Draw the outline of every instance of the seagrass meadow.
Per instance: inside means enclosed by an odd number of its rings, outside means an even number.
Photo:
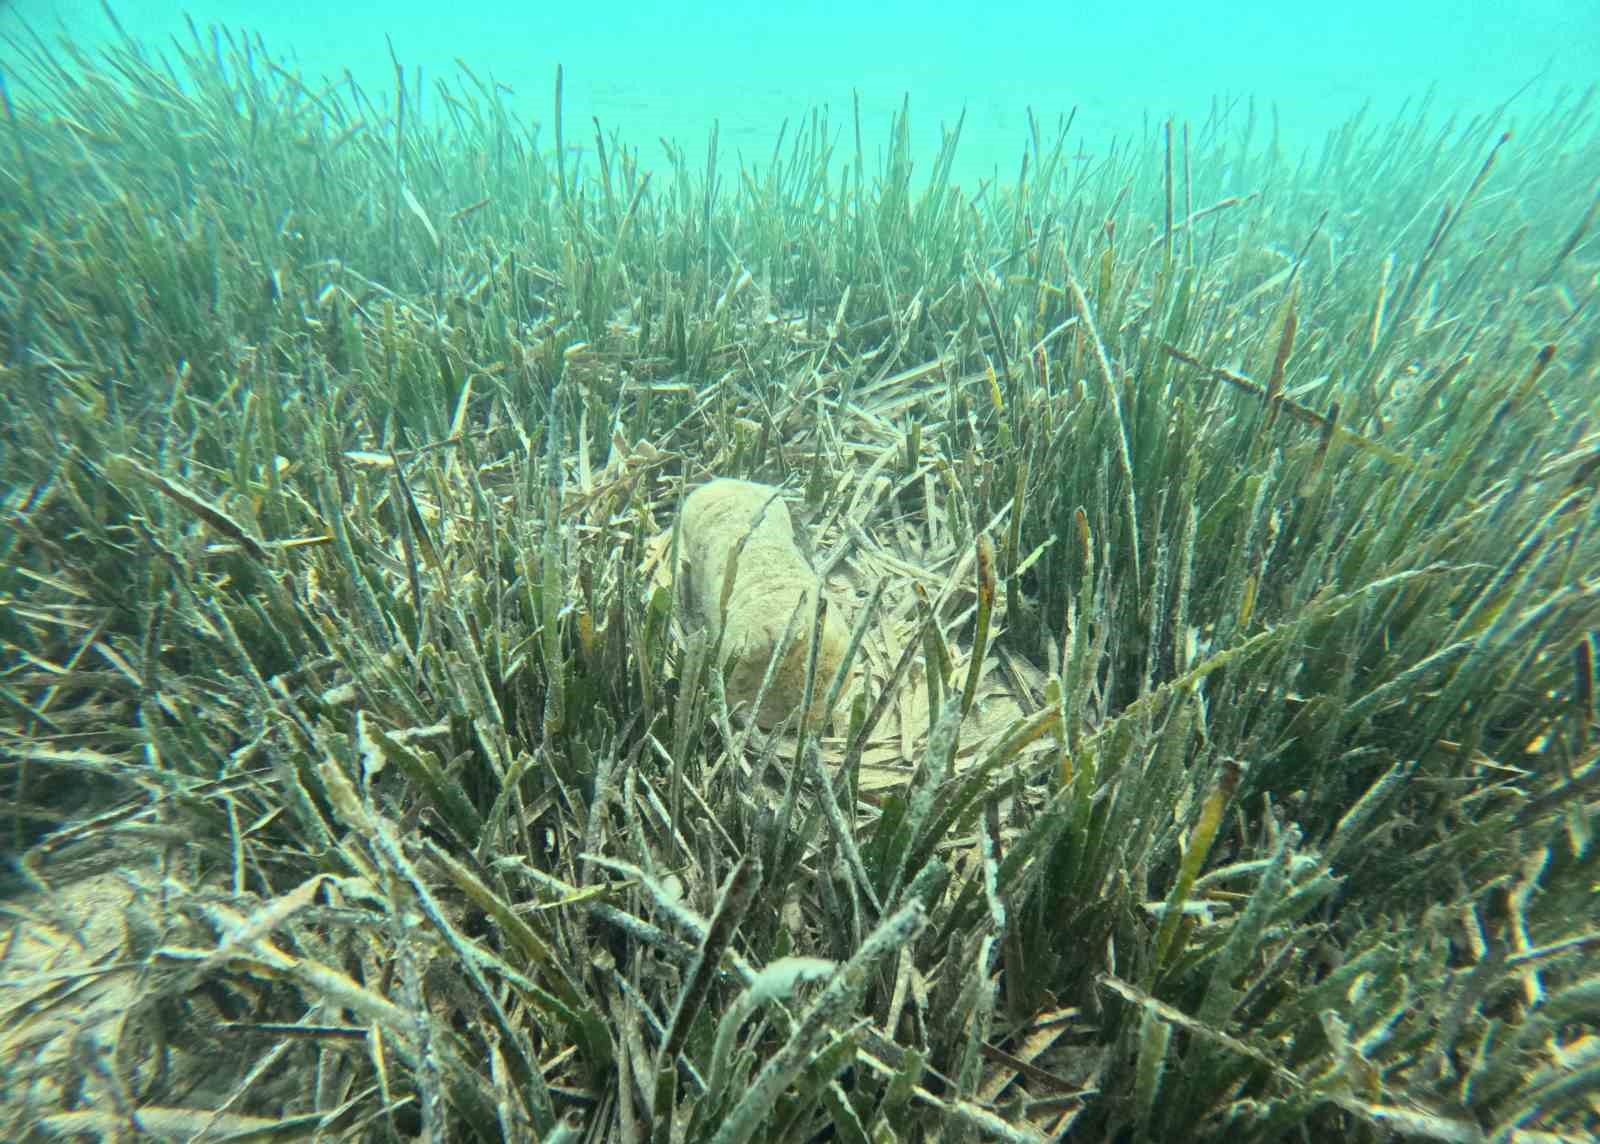
[[[720,150],[715,126],[656,163],[605,124],[563,122],[560,72],[543,128],[467,67],[428,86],[399,66],[387,91],[299,76],[258,41],[200,30],[156,53],[129,39],[100,55],[34,38],[8,44],[0,143],[0,830],[0,1118],[12,1140],[449,1141],[1592,1140],[1600,1129],[1600,740],[1594,707],[1600,609],[1600,136],[1593,93],[1535,92],[1471,119],[1359,116],[1308,152],[1282,146],[1267,114],[1221,104],[1205,120],[1162,122],[1091,152],[1064,118],[1032,117],[1010,172],[954,185],[960,123],[914,163],[907,110],[876,140],[852,108],[794,119],[760,157]],[[778,486],[822,591],[780,619],[807,650],[803,703],[771,729],[730,693],[727,657],[681,588],[698,555],[676,524],[687,495],[715,476]],[[833,670],[816,670],[829,624],[848,645]]]

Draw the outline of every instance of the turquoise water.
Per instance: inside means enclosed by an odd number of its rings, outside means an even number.
[[[509,86],[521,114],[549,123],[555,65],[565,67],[568,143],[592,138],[594,115],[655,163],[663,136],[699,154],[715,118],[725,154],[765,155],[783,121],[824,104],[842,128],[858,91],[868,149],[885,139],[888,116],[909,95],[918,150],[936,144],[939,125],[967,111],[959,174],[1012,176],[1031,107],[1046,127],[1075,106],[1074,138],[1091,153],[1170,115],[1201,127],[1216,113],[1242,131],[1253,100],[1264,139],[1274,108],[1288,144],[1310,143],[1369,101],[1380,116],[1432,92],[1441,114],[1487,112],[1531,83],[1525,99],[1543,104],[1563,86],[1587,86],[1600,72],[1600,3],[1590,0],[1496,3],[1484,0],[1286,5],[1261,1],[1176,5],[795,2],[547,4],[253,2],[222,0],[187,5],[122,0],[113,9],[131,33],[155,46],[188,34],[183,18],[261,32],[270,51],[294,61],[309,81],[349,70],[368,88],[393,89],[390,43],[413,83],[419,67],[426,87],[458,78],[457,59]],[[48,39],[65,31],[81,43],[102,43],[114,34],[98,0],[0,0],[0,60],[13,86],[22,86],[9,42],[26,23]]]

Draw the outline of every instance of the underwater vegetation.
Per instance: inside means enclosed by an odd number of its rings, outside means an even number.
[[[761,162],[670,147],[661,168],[597,122],[581,174],[570,167],[559,74],[548,132],[513,117],[505,91],[467,68],[423,91],[398,64],[392,91],[298,76],[257,41],[198,30],[159,58],[131,40],[93,59],[72,44],[12,43],[0,134],[0,808],[9,862],[0,910],[0,1117],[23,1141],[156,1139],[807,1141],[1112,1139],[1582,1141],[1600,1130],[1600,867],[1597,863],[1600,401],[1600,143],[1592,91],[1440,122],[1425,104],[1383,121],[1359,115],[1309,154],[1290,154],[1246,106],[1159,127],[1083,160],[1070,124],[1031,120],[1014,177],[953,185],[959,122],[930,164],[913,164],[905,111],[880,145],[819,109],[788,125]],[[751,544],[790,567],[778,657],[758,681],[722,642]],[[678,522],[687,498],[718,476],[779,488],[732,546]]]

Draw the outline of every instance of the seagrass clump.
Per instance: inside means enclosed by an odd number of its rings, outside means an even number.
[[[1031,117],[1017,179],[955,185],[960,123],[928,166],[914,161],[902,111],[876,160],[822,111],[784,129],[762,162],[670,145],[662,163],[597,124],[575,169],[557,80],[547,135],[467,66],[419,96],[300,75],[258,41],[202,32],[157,54],[129,39],[100,57],[30,37],[6,45],[0,189],[0,801],[7,858],[0,936],[0,1119],[22,1140],[1283,1140],[1579,1141],[1600,1130],[1595,663],[1600,601],[1596,123],[1590,98],[1547,95],[1464,122],[1354,120],[1309,154],[1285,154],[1240,107],[1102,147]],[[761,552],[783,556],[755,637],[745,577]],[[719,486],[746,496],[713,545],[695,513]]]

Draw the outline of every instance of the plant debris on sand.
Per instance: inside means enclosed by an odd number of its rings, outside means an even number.
[[[515,119],[505,90],[466,68],[425,92],[398,66],[390,93],[299,76],[255,42],[200,31],[159,58],[129,39],[100,57],[34,39],[8,44],[1,171],[0,798],[9,855],[0,956],[0,1117],[25,1139],[620,1140],[1292,1139],[1591,1140],[1600,1122],[1595,634],[1600,628],[1596,125],[1589,95],[1440,125],[1421,107],[1383,124],[1358,117],[1309,154],[1289,155],[1238,105],[1083,155],[1070,125],[1033,122],[1014,178],[954,186],[955,125],[931,166],[913,166],[904,111],[881,149],[819,111],[789,125],[763,161],[674,150],[659,170],[598,123],[578,166],[557,90],[549,134]],[[729,659],[684,592],[683,501],[714,476],[778,486],[821,588],[784,619],[809,654],[793,717],[766,729],[727,684]]]

